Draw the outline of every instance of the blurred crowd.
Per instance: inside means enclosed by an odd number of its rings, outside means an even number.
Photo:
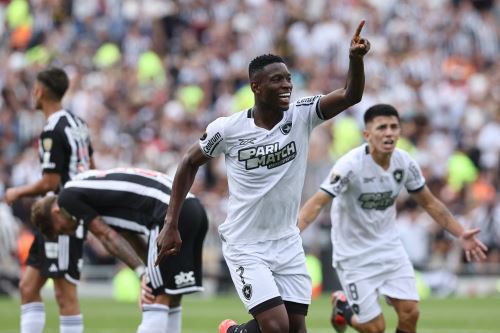
[[[347,150],[361,144],[362,113],[374,103],[392,103],[402,115],[403,135],[399,146],[410,152],[420,164],[431,189],[467,227],[482,227],[480,239],[489,246],[488,263],[467,267],[452,238],[440,231],[407,196],[401,199],[399,224],[403,240],[416,267],[423,269],[446,266],[453,272],[499,272],[500,256],[500,73],[499,69],[500,6],[493,0],[308,0],[168,0],[29,0],[0,1],[0,143],[0,198],[6,187],[31,182],[40,176],[37,148],[37,138],[45,121],[41,112],[33,110],[31,90],[36,72],[50,65],[63,67],[70,76],[71,86],[64,99],[65,106],[87,121],[90,128],[97,167],[102,169],[130,165],[149,168],[172,174],[184,151],[201,136],[207,124],[217,117],[227,115],[253,105],[253,96],[248,86],[247,63],[257,55],[271,52],[283,56],[292,72],[294,87],[292,99],[327,92],[343,86],[347,70],[349,42],[359,21],[367,20],[362,35],[372,42],[371,52],[365,57],[366,85],[362,102],[315,130],[312,135],[304,199],[313,194],[335,160]],[[224,219],[227,190],[223,160],[217,159],[208,164],[199,175],[193,189],[210,211],[211,231],[206,243],[206,254],[216,262],[219,255],[216,228]],[[322,251],[329,247],[328,216],[326,211],[318,223],[304,233],[304,243],[309,251]],[[23,223],[17,233],[22,235],[27,226],[29,201],[13,206],[14,213]],[[93,247],[88,253],[96,262],[105,255]]]

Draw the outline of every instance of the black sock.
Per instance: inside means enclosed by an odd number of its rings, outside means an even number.
[[[339,311],[344,317],[348,325],[352,326],[352,316],[354,315],[353,311],[348,302],[339,301],[337,304],[337,308]]]
[[[232,326],[228,329],[227,333],[240,333],[244,332],[251,333],[261,333],[258,323],[255,319],[254,319],[244,324],[233,326]]]
[[[395,332],[396,333],[406,333],[406,332],[402,330],[401,331],[398,327]]]

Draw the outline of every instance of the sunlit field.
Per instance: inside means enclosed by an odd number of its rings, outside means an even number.
[[[429,299],[421,302],[421,314],[418,331],[420,333],[500,333],[500,297],[470,298]],[[221,296],[207,299],[196,295],[186,296],[183,302],[183,333],[200,333],[217,332],[218,323],[223,319],[230,318],[243,322],[250,318],[237,297],[233,295]],[[140,313],[136,304],[128,303],[120,303],[107,299],[82,299],[81,303],[86,333],[134,333],[140,320]],[[314,300],[307,319],[309,333],[319,333],[334,332],[329,323],[330,304],[328,295],[323,296]],[[0,333],[19,333],[19,300],[0,298]],[[57,307],[54,301],[49,299],[46,303],[47,319],[45,333],[58,333],[58,320]],[[386,314],[387,332],[395,332],[396,319],[392,309],[384,304],[384,313]],[[352,329],[346,332],[354,332]]]

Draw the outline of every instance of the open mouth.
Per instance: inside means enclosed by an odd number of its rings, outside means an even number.
[[[280,101],[288,103],[290,102],[291,93],[289,92],[285,93],[282,93],[278,95],[280,100]]]

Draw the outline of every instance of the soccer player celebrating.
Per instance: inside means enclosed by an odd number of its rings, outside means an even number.
[[[62,108],[62,99],[69,85],[69,80],[65,72],[59,68],[49,68],[38,73],[34,87],[35,108],[43,111],[47,121],[39,140],[39,149],[42,166],[42,178],[34,183],[7,189],[5,196],[6,202],[10,204],[22,197],[43,195],[51,191],[57,192],[62,185],[78,173],[94,167],[88,129],[84,121],[70,112]],[[35,229],[35,238],[31,246],[27,260],[27,267],[20,280],[21,308],[21,333],[42,333],[45,323],[45,312],[40,291],[48,278],[53,278],[54,283],[55,297],[59,307],[61,333],[83,333],[83,320],[80,311],[76,289],[76,284],[80,276],[83,240],[77,237],[62,236],[47,240]]]
[[[165,220],[165,225],[158,238],[158,243],[161,248],[159,262],[163,256],[178,253],[182,242],[178,230],[178,220],[184,198],[192,184],[198,168],[219,154],[224,154],[228,173],[229,198],[227,219],[219,228],[223,254],[236,289],[243,303],[254,319],[240,326],[231,320],[224,320],[219,327],[219,333],[261,332],[270,333],[306,333],[305,317],[310,303],[312,287],[306,268],[301,238],[296,224],[306,167],[309,137],[314,127],[360,101],[364,87],[364,71],[363,58],[371,46],[367,40],[359,37],[364,21],[358,26],[351,42],[349,54],[350,62],[346,86],[324,95],[303,98],[291,104],[290,99],[293,86],[290,72],[281,57],[269,54],[256,57],[249,63],[249,77],[255,103],[253,107],[230,116],[219,118],[210,124],[198,143],[192,146],[182,160],[174,179],[170,204]]]
[[[156,238],[162,225],[169,204],[171,189],[171,179],[165,175],[155,171],[131,168],[105,170],[94,170],[83,173],[76,179],[68,182],[58,195],[46,197],[36,202],[32,210],[32,220],[46,235],[59,234],[85,234],[87,230],[97,237],[110,253],[124,262],[140,276],[147,285],[146,290],[154,295],[154,299],[142,305],[143,317],[137,333],[181,333],[181,295],[202,290],[202,246],[208,227],[208,222],[205,210],[197,198],[189,193],[180,213],[180,233],[185,241],[178,255],[167,258],[158,266],[154,265],[157,253]],[[139,235],[149,236],[149,246],[143,246]],[[143,266],[140,256],[147,257],[147,269]]]
[[[448,210],[427,188],[419,166],[405,151],[395,148],[400,134],[400,121],[398,111],[390,105],[380,104],[371,107],[364,114],[366,144],[352,150],[338,160],[316,194],[305,203],[299,214],[299,227],[301,231],[315,220],[322,208],[332,201],[331,216],[332,223],[331,238],[333,246],[333,266],[338,274],[345,293],[336,291],[333,295],[333,309],[331,321],[337,332],[344,332],[348,324],[360,332],[385,332],[384,318],[378,300],[378,295],[382,294],[393,305],[398,316],[397,333],[415,333],[419,313],[418,298],[414,271],[401,242],[395,224],[396,214],[395,201],[403,186],[438,224],[459,239],[468,260],[481,260],[485,258],[486,246],[475,237],[480,229],[464,230]]]

